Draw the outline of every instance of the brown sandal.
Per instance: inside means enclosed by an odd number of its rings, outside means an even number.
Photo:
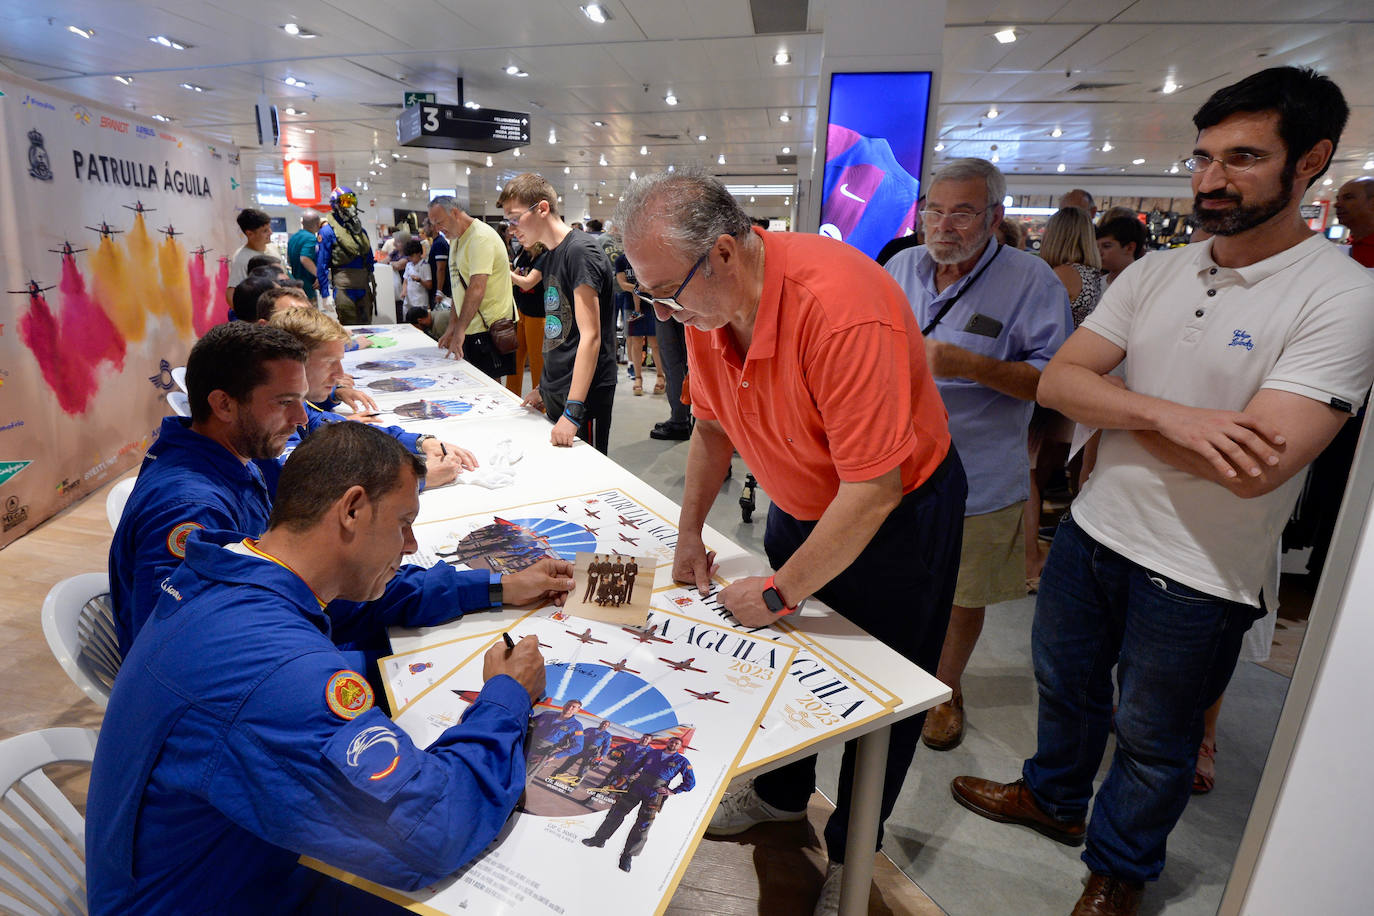
[[[1192,787],[1192,794],[1206,794],[1214,789],[1215,779],[1215,759],[1217,751],[1215,743],[1209,743],[1204,739],[1199,748],[1198,755]]]
[[[642,381],[637,377],[634,382],[632,390],[635,396],[641,396],[644,392]]]
[[[659,377],[653,389],[652,393],[655,395],[663,394],[666,389],[666,381],[661,377]]]

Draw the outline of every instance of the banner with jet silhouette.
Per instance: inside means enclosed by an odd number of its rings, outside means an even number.
[[[233,218],[248,196],[239,186],[238,149],[211,143],[176,127],[20,79],[0,78],[0,174],[9,193],[0,197],[0,241],[4,254],[4,298],[0,313],[0,548],[138,462],[169,409],[166,395],[176,387],[170,370],[184,364],[192,342],[212,325],[225,320],[228,260],[242,241]]]

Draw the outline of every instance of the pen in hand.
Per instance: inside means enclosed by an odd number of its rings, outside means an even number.
[[[512,650],[515,648],[515,644],[508,632],[503,632],[502,637],[508,650]]]

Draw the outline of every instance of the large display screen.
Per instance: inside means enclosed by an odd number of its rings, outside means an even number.
[[[932,78],[931,72],[845,72],[831,76],[819,233],[844,241],[875,257],[889,240],[908,234],[915,227]]]

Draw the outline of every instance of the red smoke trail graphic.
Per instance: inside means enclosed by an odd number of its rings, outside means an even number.
[[[230,305],[227,299],[226,292],[230,266],[229,258],[221,257],[219,261],[219,270],[215,279],[214,292],[214,299],[215,305],[214,312],[215,324],[228,321],[228,316]]]
[[[94,371],[94,364],[82,354],[67,352],[56,319],[42,293],[30,293],[30,310],[21,317],[19,324],[21,337],[38,361],[44,379],[55,393],[62,410],[70,415],[77,415],[85,412],[98,387]]]
[[[73,358],[79,356],[92,367],[101,361],[109,360],[117,371],[122,371],[126,353],[126,342],[106,313],[87,291],[84,279],[71,255],[64,255],[62,273],[59,289],[63,300],[62,323],[65,333],[62,343]]]
[[[214,313],[215,297],[211,288],[211,282],[206,270],[204,250],[194,252],[188,263],[188,269],[192,309],[193,330],[196,337],[201,337],[218,322]],[[227,267],[222,272],[227,284]]]

